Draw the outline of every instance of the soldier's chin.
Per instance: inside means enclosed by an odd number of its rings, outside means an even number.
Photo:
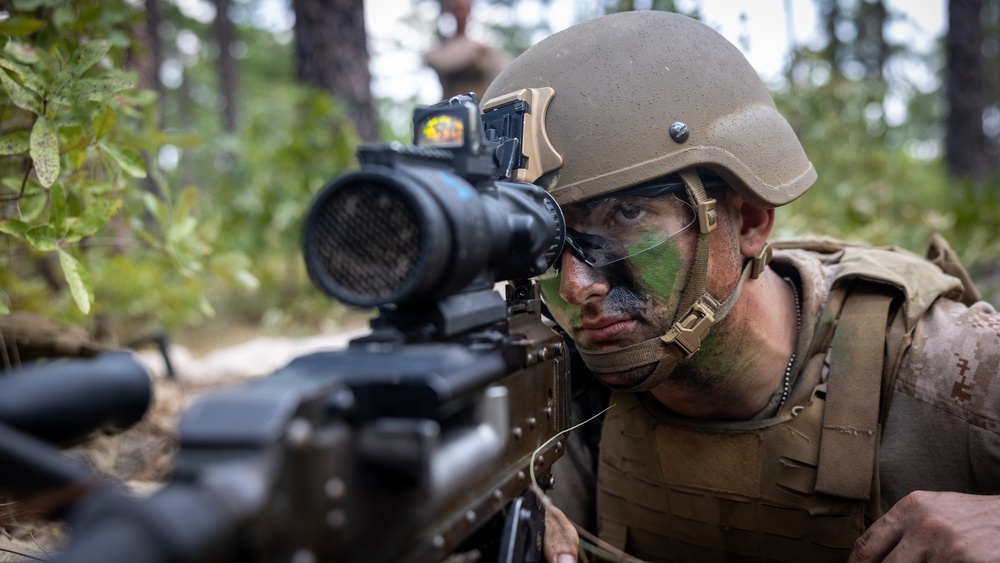
[[[614,390],[622,391],[631,389],[645,381],[652,373],[658,364],[654,363],[623,371],[617,372],[595,374],[596,377],[605,385]]]

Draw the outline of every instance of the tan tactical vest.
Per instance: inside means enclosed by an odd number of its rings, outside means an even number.
[[[614,394],[604,423],[598,474],[597,512],[599,537],[630,555],[649,561],[844,561],[864,527],[880,515],[877,453],[881,423],[889,405],[885,403],[917,320],[939,296],[959,298],[963,284],[926,260],[901,252],[864,249],[826,241],[809,245],[808,249],[826,253],[825,260],[840,264],[833,288],[798,379],[819,382],[808,396],[768,420],[733,423],[695,422],[669,417],[646,395]]]

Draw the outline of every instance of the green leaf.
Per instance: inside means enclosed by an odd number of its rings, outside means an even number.
[[[58,28],[62,28],[70,24],[74,23],[77,19],[76,13],[70,5],[62,5],[57,7],[53,13],[52,18],[53,24]]]
[[[145,164],[141,154],[137,150],[132,148],[105,142],[98,143],[99,150],[118,164],[124,173],[134,178],[145,178],[147,175]]]
[[[14,8],[19,11],[33,11],[44,5],[45,5],[45,0],[14,0]]]
[[[136,77],[130,74],[124,74],[102,78],[90,78],[80,79],[72,84],[67,94],[61,94],[52,98],[56,101],[69,105],[76,99],[83,99],[94,102],[107,103],[119,92],[136,87]]]
[[[117,112],[111,106],[105,106],[96,114],[94,121],[94,133],[96,138],[100,139],[113,129],[117,121]]]
[[[67,252],[60,248],[58,254],[61,265],[72,296],[77,306],[83,314],[89,314],[93,298],[89,279],[86,272],[80,263]]]
[[[181,243],[188,243],[189,246],[193,246],[196,241],[195,234],[195,229],[197,225],[197,220],[193,217],[187,216],[173,223],[170,227],[167,233],[168,241],[176,244]]]
[[[28,152],[29,148],[29,131],[16,131],[18,132],[9,133],[0,137],[0,155],[13,155]]]
[[[60,145],[60,150],[63,154],[83,150],[89,147],[93,139],[93,136],[89,134],[82,134],[71,137]]]
[[[149,192],[143,192],[141,197],[145,208],[157,221],[161,225],[166,224],[169,213],[169,208],[163,201],[151,193]]]
[[[36,192],[27,194],[19,200],[19,205],[22,219],[26,221],[33,221],[40,216],[46,205],[47,199],[42,192]]]
[[[214,318],[216,314],[215,310],[210,303],[206,297],[202,296],[199,302],[199,309],[202,314],[210,318]]]
[[[40,116],[36,121],[32,129],[29,142],[30,146],[30,155],[34,164],[36,174],[42,186],[47,187],[51,186],[59,176],[60,169],[59,148],[59,141],[55,128],[45,116]]]
[[[259,279],[250,272],[251,260],[241,252],[232,251],[213,256],[210,263],[212,272],[230,284],[249,291],[257,290],[260,285]]]
[[[42,81],[31,68],[17,63],[4,57],[0,57],[0,66],[10,71],[19,79],[21,84],[40,94],[44,92],[44,85]]]
[[[80,46],[74,54],[70,62],[69,72],[74,76],[78,78],[80,77],[95,64],[105,56],[112,46],[112,42],[105,39],[91,41]]]
[[[130,47],[133,43],[133,42],[129,35],[118,29],[112,29],[108,35],[113,44],[118,47],[124,49]]]
[[[58,249],[58,235],[52,225],[46,224],[36,226],[29,228],[26,234],[29,244],[37,250],[45,252]]]
[[[178,221],[188,216],[194,209],[197,203],[198,191],[195,186],[189,186],[184,188],[178,198],[174,214],[175,221]]]
[[[25,222],[20,220],[10,219],[12,220],[0,221],[0,231],[19,239],[27,241],[28,240],[27,233],[32,226]]]
[[[3,51],[13,59],[25,64],[33,64],[39,61],[38,53],[33,45],[19,42],[9,41],[4,47]]]
[[[10,310],[4,302],[0,301],[0,315],[7,315],[12,314]]]
[[[38,114],[40,106],[36,97],[32,92],[14,80],[5,71],[0,71],[0,83],[6,91],[12,102],[17,106],[27,111]]]
[[[12,36],[25,36],[30,35],[47,26],[47,21],[31,17],[21,16],[13,16],[0,22],[0,34]]]
[[[140,89],[125,93],[124,95],[131,105],[138,106],[149,106],[155,104],[159,98],[159,96],[156,91],[147,89]]]
[[[148,232],[142,229],[140,225],[133,225],[132,226],[136,235],[143,241],[147,244],[152,248],[156,248],[158,249],[162,247],[162,244],[160,240],[156,238]]]
[[[105,197],[86,207],[75,223],[71,225],[64,240],[68,242],[75,242],[85,237],[92,235],[102,228],[123,206],[123,200],[113,197]]]
[[[53,184],[50,190],[50,222],[56,234],[60,237],[65,233],[66,223],[66,201],[64,192],[62,188],[59,184]]]

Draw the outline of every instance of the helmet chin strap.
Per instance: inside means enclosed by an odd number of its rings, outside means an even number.
[[[635,385],[623,387],[614,387],[617,391],[634,392],[647,391],[663,383],[673,371],[679,362],[690,357],[697,351],[712,325],[722,320],[736,303],[747,278],[757,278],[770,260],[772,252],[768,243],[759,254],[746,263],[738,283],[728,297],[721,303],[707,291],[707,278],[709,247],[709,235],[717,225],[716,200],[708,198],[697,172],[691,167],[679,173],[685,182],[690,199],[695,203],[699,228],[695,259],[692,265],[690,277],[681,296],[676,315],[671,327],[665,334],[621,349],[601,352],[578,348],[584,362],[595,374],[621,372],[656,363],[655,369],[646,377]]]

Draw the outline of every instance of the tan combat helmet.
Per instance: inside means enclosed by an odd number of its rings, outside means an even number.
[[[517,58],[496,78],[484,96],[484,113],[517,97],[530,103],[524,126],[523,152],[528,163],[517,179],[544,184],[562,206],[593,198],[674,173],[682,175],[698,214],[700,234],[696,256],[672,329],[658,338],[605,354],[580,350],[589,367],[596,372],[613,372],[658,362],[661,366],[646,382],[630,390],[647,390],[662,381],[678,361],[695,353],[712,323],[720,321],[735,302],[745,279],[758,276],[770,255],[770,249],[747,264],[737,289],[723,301],[706,292],[708,235],[715,225],[714,200],[707,199],[695,168],[713,171],[752,205],[766,209],[786,204],[803,194],[813,183],[817,175],[789,124],[778,112],[765,85],[737,48],[709,27],[686,16],[665,12],[637,11],[596,18],[548,37]]]
[[[774,208],[796,199],[811,186],[817,175],[787,121],[778,113],[768,90],[738,49],[715,31],[691,18],[669,12],[640,11],[620,13],[587,21],[544,39],[512,62],[493,82],[484,96],[484,111],[498,97],[524,89],[552,87],[555,95],[544,114],[544,130],[563,162],[556,187],[550,191],[561,204],[587,199],[697,165],[715,171],[753,205]]]

